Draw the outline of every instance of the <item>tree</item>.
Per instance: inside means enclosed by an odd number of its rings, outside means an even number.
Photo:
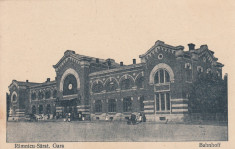
[[[216,75],[211,73],[210,73],[206,75],[200,75],[198,79],[192,84],[190,93],[189,102],[189,112],[192,113],[227,113],[227,77],[223,80]]]

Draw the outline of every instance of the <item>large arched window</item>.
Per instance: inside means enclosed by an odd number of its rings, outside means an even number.
[[[69,95],[76,94],[77,92],[77,81],[74,75],[70,74],[69,75],[68,74],[64,80],[63,89],[63,95]]]
[[[113,79],[111,80],[110,80],[106,83],[105,88],[107,93],[108,92],[115,91],[118,87],[118,83]]]
[[[92,92],[97,93],[101,93],[99,92],[103,91],[103,84],[100,82],[96,82],[98,83],[94,83],[92,87]]]
[[[131,89],[133,85],[133,84],[130,79],[125,79],[121,81],[121,89],[124,90]]]
[[[155,84],[164,83],[170,82],[170,76],[168,72],[169,71],[167,71],[164,69],[159,69],[155,74],[154,78],[154,82]]]

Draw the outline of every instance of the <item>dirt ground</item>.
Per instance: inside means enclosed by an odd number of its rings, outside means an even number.
[[[142,123],[135,125],[127,125],[126,122],[84,122],[74,121],[72,122],[7,122],[7,142],[60,142],[75,142],[90,141],[94,142],[98,141],[105,142],[161,142],[170,141],[174,142],[183,141],[224,141],[228,140],[228,129],[227,125],[197,124],[168,124],[146,123]]]

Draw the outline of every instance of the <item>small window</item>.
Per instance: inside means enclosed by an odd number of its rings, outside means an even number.
[[[39,114],[43,114],[43,105],[40,105],[39,108]]]
[[[166,120],[166,118],[164,117],[159,117],[160,120]]]
[[[95,100],[95,112],[102,112],[102,101],[101,100],[97,100],[96,102]]]
[[[43,91],[39,91],[38,96],[40,100],[44,98],[44,92]]]
[[[32,114],[36,114],[36,107],[34,106],[32,106]]]
[[[50,104],[47,104],[46,110],[47,114],[51,114],[51,108]]]
[[[159,54],[158,57],[158,59],[163,59],[163,54]]]
[[[36,93],[35,92],[31,94],[31,99],[34,100],[36,99]]]
[[[17,97],[14,93],[12,100],[14,102],[16,102],[17,98]]]
[[[123,99],[123,111],[126,112],[131,112],[132,108],[131,110],[132,106],[132,104],[131,97],[127,97]]]
[[[57,90],[54,90],[53,93],[53,98],[56,98],[57,96]]]
[[[116,112],[116,103],[115,99],[109,99],[108,102],[108,112]]]
[[[45,94],[45,98],[48,99],[51,97],[51,91],[49,90],[47,90]]]

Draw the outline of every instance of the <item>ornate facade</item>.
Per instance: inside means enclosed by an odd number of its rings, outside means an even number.
[[[221,77],[223,64],[219,63],[214,56],[214,52],[208,49],[207,45],[203,45],[196,49],[194,44],[188,44],[190,50],[184,51],[184,46],[172,46],[158,40],[145,54],[140,55],[141,63],[137,64],[135,58],[132,65],[123,65],[123,62],[117,63],[112,59],[102,59],[80,55],[70,50],[65,51],[64,55],[54,67],[57,76],[53,82],[48,78],[46,82],[42,83],[33,83],[28,81],[24,82],[13,80],[9,87],[9,115],[8,120],[15,120],[22,119],[29,114],[47,114],[54,118],[55,116],[62,117],[66,113],[71,113],[74,118],[78,117],[78,113],[82,114],[85,119],[98,120],[103,120],[107,119],[116,120],[125,120],[133,112],[144,112],[148,121],[159,121],[168,119],[174,121],[183,121],[188,114],[188,100],[189,86],[202,74],[213,73]]]

